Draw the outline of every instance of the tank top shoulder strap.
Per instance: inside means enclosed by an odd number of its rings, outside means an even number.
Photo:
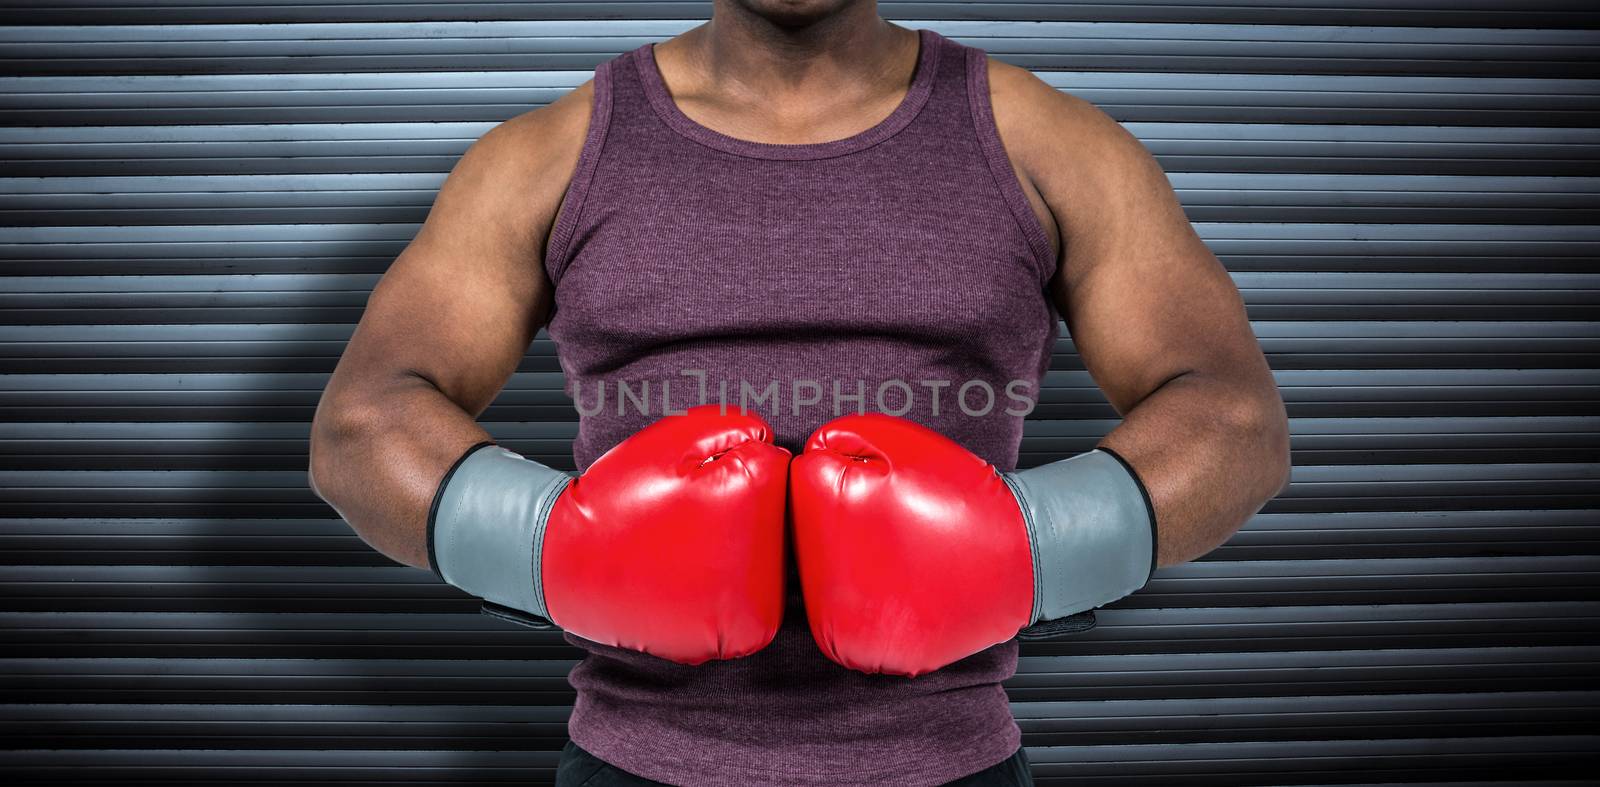
[[[958,52],[963,61],[964,90],[974,131],[985,162],[1007,207],[1031,250],[1042,287],[1054,276],[1056,265],[1050,242],[1017,178],[999,134],[990,91],[987,52],[949,40],[949,48]]]
[[[558,283],[571,255],[573,240],[612,121],[615,89],[619,67],[640,50],[636,49],[600,63],[594,72],[590,119],[584,142],[581,148],[573,175],[564,194],[557,221],[551,231],[544,262],[545,273],[552,283]]]

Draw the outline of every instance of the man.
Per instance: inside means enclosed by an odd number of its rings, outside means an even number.
[[[379,283],[321,402],[312,434],[312,485],[372,546],[400,562],[430,569],[513,619],[554,621],[587,655],[568,678],[578,692],[557,784],[1028,784],[1027,763],[1001,682],[1016,671],[1017,635],[1080,631],[1086,611],[1140,588],[1154,567],[1190,561],[1222,543],[1288,482],[1288,438],[1283,406],[1230,277],[1191,229],[1163,172],[1139,142],[1101,111],[971,47],[879,19],[873,1],[718,0],[710,23],[610,60],[572,94],[500,124],[473,144],[449,175],[423,227]],[[475,423],[547,323],[580,415],[575,480],[501,448]],[[1090,452],[1016,472],[1023,417],[1032,406],[1063,315],[1085,367],[1124,420]]]

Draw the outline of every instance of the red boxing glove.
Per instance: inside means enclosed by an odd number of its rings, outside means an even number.
[[[606,452],[556,497],[544,532],[540,565],[549,619],[572,633],[605,644],[644,651],[687,665],[748,655],[765,647],[777,633],[784,607],[785,489],[790,452],[774,445],[771,428],[757,416],[708,404],[662,418]]]
[[[927,673],[1011,638],[1032,621],[1034,597],[1033,561],[1028,532],[1017,498],[994,467],[959,444],[915,422],[879,413],[836,418],[816,431],[790,469],[790,498],[799,571],[811,633],[826,655],[843,666],[865,672],[912,676]]]

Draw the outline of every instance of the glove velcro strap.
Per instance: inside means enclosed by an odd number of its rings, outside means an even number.
[[[568,474],[527,459],[498,445],[478,445],[463,458],[441,486],[430,527],[430,545],[435,558],[435,569],[446,582],[482,599],[530,614],[548,618],[543,596],[539,562],[545,526],[554,501],[572,479]]]
[[[1082,612],[1051,620],[1042,620],[1019,631],[1016,638],[1025,641],[1041,641],[1079,634],[1094,628],[1098,622],[1093,610],[1087,610]]]
[[[555,630],[559,628],[546,618],[485,600],[480,606],[480,612],[485,615],[538,630]]]
[[[1035,596],[1032,623],[1061,618],[1098,607],[1137,591],[1147,583],[1154,569],[1156,544],[1153,515],[1146,492],[1129,465],[1109,451],[1100,449],[1024,471],[1003,474],[1023,513],[1033,551]]]

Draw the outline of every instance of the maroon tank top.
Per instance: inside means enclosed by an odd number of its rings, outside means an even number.
[[[869,410],[895,413],[937,429],[1003,470],[1015,469],[1023,424],[1056,340],[1058,318],[1044,290],[1055,268],[1048,242],[1013,173],[991,117],[984,52],[920,29],[920,53],[908,94],[886,119],[855,136],[818,144],[767,144],[729,137],[688,119],[673,103],[647,44],[602,64],[595,72],[593,117],[545,264],[556,291],[549,330],[581,418],[573,456],[579,469],[660,415],[706,401],[743,405],[772,424],[779,444],[797,453],[812,430],[839,414]],[[626,771],[674,784],[937,784],[983,769],[1013,754],[1021,740],[1001,682],[1015,673],[1015,639],[916,679],[856,673],[828,661],[810,636],[791,557],[788,611],[774,643],[751,657],[690,667],[566,635],[588,653],[568,677],[577,694],[568,730],[575,743]]]

